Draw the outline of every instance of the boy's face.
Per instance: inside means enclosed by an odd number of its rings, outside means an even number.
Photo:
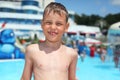
[[[61,40],[62,36],[64,33],[65,32],[66,32],[69,26],[69,25],[66,21],[66,17],[63,13],[63,15],[59,15],[58,13],[54,13],[52,10],[49,14],[45,14],[45,15],[42,22],[42,28],[44,33],[46,37],[46,40],[53,41],[51,42],[56,42],[60,40]]]

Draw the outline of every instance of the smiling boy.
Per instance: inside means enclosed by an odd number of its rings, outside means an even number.
[[[21,80],[31,80],[32,72],[35,80],[76,80],[76,73],[77,55],[77,51],[62,44],[62,37],[65,32],[67,32],[69,26],[68,19],[68,13],[66,9],[62,4],[56,2],[52,2],[45,8],[43,16],[42,25],[41,24],[45,37],[45,41],[41,43],[36,44],[32,44],[28,46],[27,45],[26,52],[25,65]]]

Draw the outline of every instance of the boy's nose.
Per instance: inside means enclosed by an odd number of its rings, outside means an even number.
[[[56,25],[54,23],[52,26],[51,24],[51,29],[56,29]]]

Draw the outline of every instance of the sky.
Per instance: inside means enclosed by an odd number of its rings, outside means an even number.
[[[98,15],[104,17],[109,14],[113,14],[120,13],[120,0],[55,0],[55,1],[63,4],[67,9],[68,10],[72,10],[76,12],[76,13],[80,15],[83,14],[89,15],[93,14]]]

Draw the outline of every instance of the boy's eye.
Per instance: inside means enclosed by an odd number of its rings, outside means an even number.
[[[53,23],[51,22],[45,22],[45,24],[50,25]]]
[[[56,23],[57,26],[61,26],[63,24],[61,23]]]

